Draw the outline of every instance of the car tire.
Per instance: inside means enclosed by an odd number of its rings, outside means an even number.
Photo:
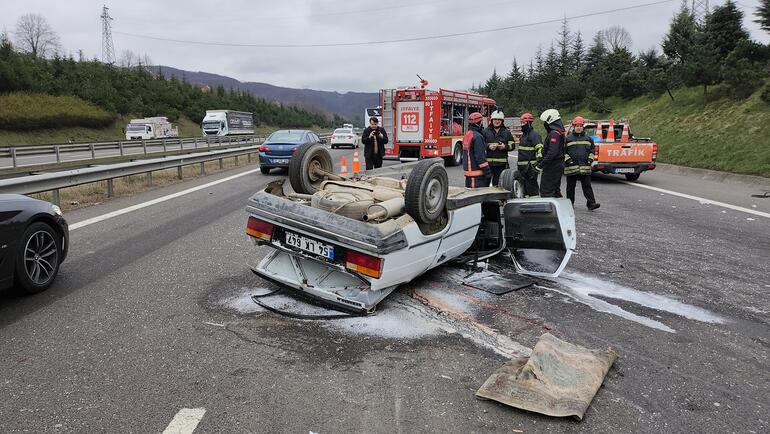
[[[271,168],[267,167],[260,167],[260,170],[262,174],[266,175],[270,173]]]
[[[331,145],[331,149],[336,149],[336,145]]]
[[[311,207],[320,209],[356,220],[362,221],[370,205],[374,204],[374,200],[372,196],[363,190],[350,189],[348,190],[326,191],[315,192],[311,199]]]
[[[446,170],[441,163],[441,159],[436,158],[419,161],[409,175],[405,191],[405,210],[416,222],[424,224],[432,224],[439,220],[444,213],[448,194],[448,178]]]
[[[321,182],[325,180],[325,177],[314,175],[312,169],[316,167],[328,173],[333,173],[333,167],[332,158],[328,149],[320,145],[312,144],[304,144],[296,151],[290,160],[288,169],[290,184],[296,193],[305,194],[312,194],[319,190]]]
[[[453,149],[453,155],[450,157],[446,157],[445,161],[446,161],[447,166],[459,166],[462,162],[462,142],[457,142]]]
[[[15,261],[15,271],[14,276],[17,288],[28,294],[40,293],[50,287],[58,274],[62,249],[60,235],[48,224],[41,222],[34,222],[26,228],[23,234],[18,255]],[[27,256],[28,251],[34,252],[34,256]]]
[[[504,169],[500,175],[499,186],[504,189],[512,192],[515,199],[516,198],[524,198],[524,193],[522,179],[519,171],[514,169],[508,168],[509,169]]]
[[[641,174],[625,174],[625,177],[627,181],[633,182],[639,179],[640,175]]]

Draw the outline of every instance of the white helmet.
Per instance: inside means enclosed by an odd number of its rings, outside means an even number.
[[[550,124],[560,119],[560,113],[555,109],[547,109],[540,115],[540,119],[544,122],[548,124]]]
[[[502,111],[498,110],[495,111],[491,113],[491,120],[499,119],[500,120],[504,120],[504,114]]]

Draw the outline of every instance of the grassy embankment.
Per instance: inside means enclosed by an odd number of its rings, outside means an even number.
[[[631,100],[609,99],[608,103],[612,109],[611,114],[592,113],[584,107],[573,113],[564,113],[565,120],[571,119],[576,113],[588,118],[630,118],[633,132],[637,137],[652,137],[659,145],[658,162],[760,176],[770,177],[770,105],[759,98],[759,91],[747,99],[738,101],[725,97],[721,97],[719,88],[712,89],[708,98],[704,98],[702,88],[688,88],[674,91],[674,102],[665,94],[659,97],[642,97]]]

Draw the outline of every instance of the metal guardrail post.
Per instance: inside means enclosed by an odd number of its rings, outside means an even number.
[[[60,194],[59,189],[54,189],[56,190],[52,190],[52,203],[58,206],[61,204],[60,199]]]
[[[183,168],[182,166],[178,166],[177,169],[177,175],[178,179],[182,180],[183,178]]]
[[[239,160],[238,156],[235,156],[234,159],[235,166],[238,166],[239,162]]]
[[[124,150],[123,143],[121,140],[119,143],[119,148],[121,158],[123,155],[124,157]]]
[[[201,162],[200,165],[200,174],[201,176],[205,175],[205,162]]]
[[[153,179],[152,172],[147,172],[146,175],[146,182],[148,187],[151,187],[153,184]]]
[[[56,158],[56,162],[59,163],[61,162],[60,148],[59,145],[56,145],[54,149],[55,149]]]
[[[163,139],[162,143],[163,145],[163,152],[167,152],[167,146],[166,139]]]
[[[114,190],[113,179],[108,179],[106,180],[107,184],[107,197],[113,197],[114,195]]]
[[[219,161],[219,168],[221,171],[224,167],[223,166],[223,159],[221,158],[217,161]]]
[[[147,155],[147,146],[146,141],[142,140],[143,151],[144,155]]]
[[[15,169],[17,166],[17,162],[16,149],[15,147],[11,147],[10,150],[12,160],[12,164]]]
[[[247,161],[250,165],[251,161],[251,153],[248,153],[247,156]]]
[[[95,148],[93,143],[90,144],[91,159],[95,159]]]

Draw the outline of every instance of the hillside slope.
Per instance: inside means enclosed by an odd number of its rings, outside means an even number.
[[[608,103],[612,108],[611,114],[597,114],[583,108],[574,113],[564,113],[565,120],[571,119],[576,113],[588,118],[630,118],[634,135],[641,137],[651,137],[659,144],[658,161],[671,164],[770,177],[770,105],[759,98],[759,91],[747,99],[737,101],[729,98],[712,96],[704,98],[701,88],[684,88],[674,92],[674,102],[666,94],[659,97],[642,97],[631,100],[609,99]],[[718,95],[719,89],[714,89],[711,95]]]

